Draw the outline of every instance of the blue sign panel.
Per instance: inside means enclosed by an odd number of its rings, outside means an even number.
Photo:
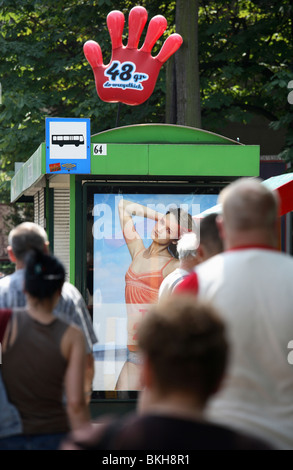
[[[89,174],[91,170],[90,134],[90,119],[76,118],[46,118],[46,173],[53,174],[67,174],[71,173],[78,174]]]

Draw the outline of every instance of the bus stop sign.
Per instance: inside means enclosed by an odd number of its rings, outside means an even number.
[[[46,118],[46,173],[69,174],[67,173],[83,174],[90,173],[91,164],[90,159],[90,119],[68,118]]]

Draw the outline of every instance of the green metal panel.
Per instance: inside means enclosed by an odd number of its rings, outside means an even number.
[[[76,239],[75,235],[76,223],[76,206],[75,183],[75,175],[70,175],[70,266],[69,279],[72,284],[75,285],[75,255]]]
[[[170,176],[259,176],[259,163],[260,159],[258,146],[209,145],[169,144],[107,144],[107,156],[92,156],[92,166],[91,173],[98,175],[147,175]]]
[[[86,206],[83,206],[82,195],[82,176],[76,176],[75,179],[75,277],[73,282],[77,289],[85,295],[86,289],[82,286],[86,284],[86,280],[84,274],[86,270],[86,255],[85,257],[86,249]]]
[[[91,156],[91,175],[113,175],[192,176],[259,176],[259,146],[246,146],[225,137],[203,130],[183,126],[160,124],[145,124],[124,127],[105,131],[91,137],[91,143],[102,143],[107,144],[107,155]],[[45,143],[42,143],[37,150],[28,161],[24,163],[11,182],[11,202],[15,201],[29,188],[35,185],[46,171],[46,160]]]
[[[91,137],[91,142],[94,143],[216,143],[240,145],[240,143],[220,135],[200,129],[190,127],[164,124],[143,124],[139,125],[135,125],[122,127],[105,131]]]
[[[92,155],[91,160],[91,174],[102,175],[144,175],[148,174],[148,145],[130,144],[107,144],[107,156],[96,156]]]
[[[54,190],[51,188],[49,188],[49,182],[47,179],[46,183],[45,196],[46,207],[45,205],[46,230],[47,234],[51,251],[54,252]]]
[[[12,179],[11,184],[11,203],[18,199],[25,190],[32,186],[42,177],[44,169],[45,153],[45,145],[43,142],[38,148],[34,154],[26,161]]]
[[[151,175],[202,176],[258,176],[260,158],[258,146],[242,146],[220,145],[153,145],[149,146],[149,174]]]

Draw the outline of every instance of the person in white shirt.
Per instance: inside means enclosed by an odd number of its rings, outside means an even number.
[[[224,244],[225,251],[201,264],[176,288],[176,295],[187,291],[196,293],[198,297],[210,300],[219,310],[228,327],[229,339],[231,346],[231,356],[226,379],[218,396],[209,403],[208,412],[210,419],[244,431],[252,432],[265,438],[281,449],[293,449],[293,369],[288,360],[290,342],[293,338],[293,291],[292,287],[293,271],[293,260],[291,256],[278,251],[278,219],[279,201],[276,193],[269,190],[256,179],[240,179],[225,188],[220,195],[223,212],[219,219],[219,225]]]
[[[177,283],[183,279],[193,268],[197,263],[197,254],[198,240],[196,235],[194,232],[190,232],[183,235],[179,240],[177,244],[177,250],[179,261],[179,267],[177,268],[167,276],[165,278],[161,284],[158,297],[160,302],[164,298],[168,297],[172,292]]]

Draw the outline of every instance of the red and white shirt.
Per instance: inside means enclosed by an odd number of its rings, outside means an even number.
[[[176,287],[175,292],[192,292],[211,301],[218,309],[222,317],[226,321],[231,348],[231,356],[226,378],[221,391],[210,403],[207,414],[212,419],[240,429],[259,434],[284,449],[293,449],[293,366],[289,364],[288,357],[290,352],[288,348],[289,342],[293,340],[293,260],[290,256],[267,247],[240,247],[217,255],[196,267],[194,271]]]

